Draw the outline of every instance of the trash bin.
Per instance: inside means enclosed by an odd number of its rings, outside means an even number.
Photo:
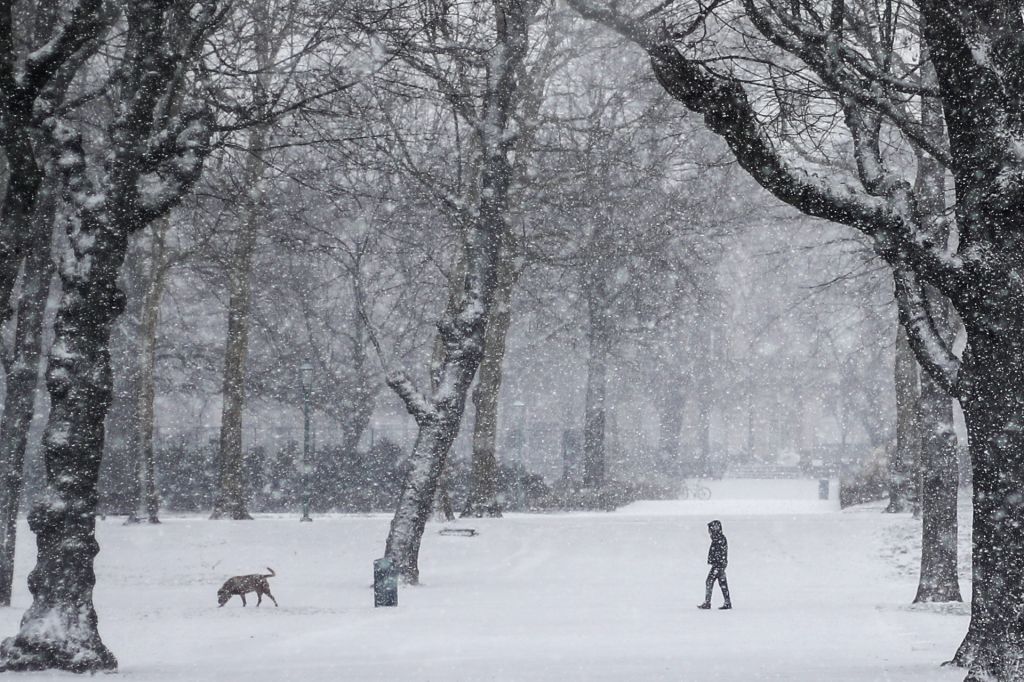
[[[398,583],[397,568],[394,561],[389,558],[381,558],[374,561],[374,607],[393,607],[398,605]]]
[[[830,483],[828,479],[819,479],[819,500],[829,500],[829,493]]]

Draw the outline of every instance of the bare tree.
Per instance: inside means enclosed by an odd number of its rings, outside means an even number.
[[[388,536],[385,555],[395,560],[404,579],[415,584],[419,576],[418,557],[420,543],[450,446],[458,430],[469,388],[483,355],[486,327],[493,302],[503,232],[508,230],[509,191],[512,182],[515,139],[512,128],[529,44],[529,27],[540,4],[529,0],[497,0],[486,8],[478,8],[450,6],[439,8],[435,19],[438,32],[459,27],[459,22],[475,22],[474,32],[486,23],[493,42],[481,54],[488,54],[486,83],[480,95],[479,114],[469,113],[466,118],[475,128],[471,133],[479,138],[479,187],[474,204],[461,211],[464,234],[463,275],[457,297],[438,325],[441,350],[431,372],[430,393],[422,394],[405,371],[393,370],[387,376],[388,385],[401,397],[420,428],[409,462],[410,469]],[[455,9],[467,12],[462,17]]]

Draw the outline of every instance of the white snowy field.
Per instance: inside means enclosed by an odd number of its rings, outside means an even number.
[[[747,501],[722,498],[702,503],[640,503],[611,514],[511,515],[503,519],[457,523],[480,530],[475,538],[439,536],[440,523],[428,526],[421,559],[423,586],[401,589],[398,609],[372,608],[372,560],[382,554],[388,516],[331,516],[301,525],[295,517],[262,517],[252,522],[211,522],[201,518],[168,518],[160,527],[124,527],[118,518],[99,522],[96,600],[103,637],[119,658],[121,676],[140,681],[466,681],[505,680],[540,681],[651,680],[748,682],[754,680],[879,682],[962,680],[963,672],[938,668],[954,651],[967,626],[967,607],[924,609],[909,606],[917,583],[913,569],[917,523],[907,516],[882,515],[877,508],[780,514],[774,504],[757,513]],[[721,518],[730,544],[729,580],[736,609],[700,611],[708,543],[706,520]],[[265,565],[278,571],[270,584],[281,606],[243,607],[237,598],[218,610],[215,591],[231,575],[261,571]],[[33,558],[30,533],[22,526],[14,608],[0,610],[0,636],[12,634],[29,600],[24,578]],[[79,679],[70,675],[39,673],[20,676],[25,680]]]

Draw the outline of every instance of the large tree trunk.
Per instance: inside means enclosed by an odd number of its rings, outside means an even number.
[[[608,313],[601,307],[601,298],[588,301],[589,319],[588,331],[589,341],[589,351],[587,365],[587,384],[585,397],[584,418],[583,488],[600,488],[605,484],[606,466],[606,398],[609,355],[609,334],[606,328],[607,323],[604,317]]]
[[[3,486],[0,492],[0,606],[9,606],[11,601],[17,530],[17,519],[24,483],[24,460],[28,435],[34,413],[40,366],[45,309],[54,272],[51,250],[51,238],[57,198],[53,188],[43,190],[33,224],[34,239],[25,262],[17,314],[14,345],[6,366],[5,398],[0,428],[0,468],[3,472]]]
[[[476,388],[473,393],[475,416],[470,489],[462,516],[480,516],[500,517],[503,511],[497,488],[498,469],[496,451],[499,396],[503,377],[502,367],[511,320],[511,299],[518,273],[510,253],[505,251],[499,268],[493,306],[486,333],[484,355],[479,369]],[[513,425],[515,429],[523,425]]]
[[[918,423],[920,393],[916,360],[907,339],[906,331],[900,325],[897,334],[894,374],[896,394],[896,442],[890,453],[888,466],[889,476],[889,503],[885,511],[891,513],[904,512],[913,501],[916,484],[914,473],[920,458],[921,441]]]
[[[252,283],[251,272],[257,237],[265,206],[265,196],[258,186],[265,170],[264,154],[267,132],[265,126],[250,132],[243,187],[248,188],[246,219],[241,228],[228,269],[229,287],[228,318],[222,395],[223,399],[219,449],[219,473],[218,488],[211,519],[252,520],[247,510],[245,464],[242,436],[245,395],[245,368],[247,356]]]
[[[136,451],[133,460],[133,505],[126,523],[138,523],[145,519],[151,524],[159,524],[159,498],[155,475],[154,425],[156,334],[159,321],[159,307],[166,279],[165,242],[169,221],[166,217],[153,222],[150,247],[147,262],[144,294],[139,332],[140,358],[137,382],[135,438]]]
[[[1019,680],[1024,669],[1024,625],[1019,616],[1024,600],[1024,528],[1020,521],[1024,503],[1024,457],[1024,433],[1019,426],[1024,398],[1024,322],[1021,318],[1021,304],[1015,303],[1008,309],[994,306],[983,314],[989,324],[981,324],[967,316],[968,343],[963,357],[961,402],[967,423],[973,475],[973,578],[970,629],[953,662],[970,666],[969,681],[993,680],[1004,681]]]
[[[87,214],[81,218],[81,230],[68,229],[73,248],[64,255],[68,261],[60,269],[62,289],[46,377],[52,407],[43,440],[46,476],[44,494],[29,513],[29,526],[37,537],[38,560],[28,579],[33,602],[24,616],[19,634],[6,640],[0,648],[4,670],[62,669],[77,672],[114,669],[117,661],[100,639],[91,595],[95,580],[93,561],[100,548],[95,538],[95,514],[98,476],[104,441],[104,420],[112,397],[112,378],[108,346],[113,319],[124,309],[124,298],[116,284],[117,273],[126,252],[127,231],[103,225],[102,218]]]

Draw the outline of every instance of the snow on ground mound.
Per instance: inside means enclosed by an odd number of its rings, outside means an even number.
[[[819,480],[725,479],[692,481],[686,484],[685,499],[652,501],[639,501],[620,508],[617,513],[627,515],[656,516],[686,516],[691,515],[706,516],[804,514],[839,512],[838,481],[829,481],[829,500],[819,500]],[[710,494],[709,499],[698,499],[698,488],[706,488]]]

